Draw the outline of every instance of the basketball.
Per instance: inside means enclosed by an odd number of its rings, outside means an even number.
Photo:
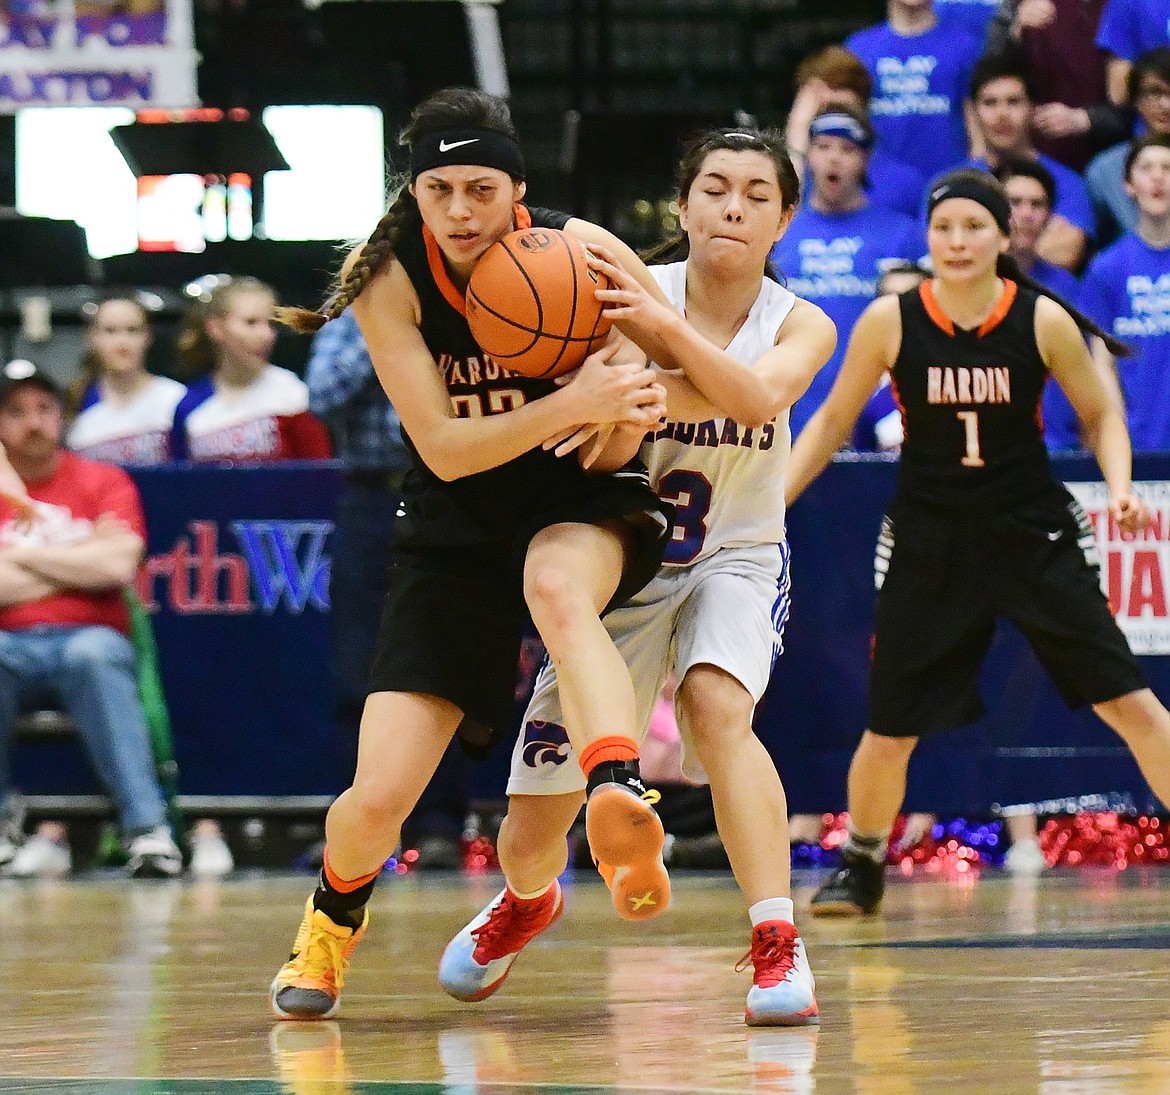
[[[466,293],[466,316],[473,336],[483,351],[501,366],[533,378],[551,378],[573,370],[604,343],[612,324],[601,315],[603,307],[593,291],[609,283],[587,265],[584,247],[574,236],[549,228],[528,228],[508,234],[485,252],[474,268]]]

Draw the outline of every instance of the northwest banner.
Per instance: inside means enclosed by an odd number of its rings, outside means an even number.
[[[118,105],[134,108],[177,108],[198,105],[191,0],[132,0],[114,5],[105,0],[75,0],[61,4],[53,0],[10,0],[0,7],[0,113],[11,113],[23,107]]]
[[[1170,481],[1146,481],[1134,483],[1134,488],[1150,508],[1150,521],[1146,529],[1134,536],[1123,534],[1110,517],[1108,510],[1108,490],[1103,482],[1066,483],[1067,487],[1084,509],[1094,532],[1101,566],[1102,585],[1114,613],[1134,652],[1140,655],[1170,655],[1170,615],[1166,604],[1170,580]]]

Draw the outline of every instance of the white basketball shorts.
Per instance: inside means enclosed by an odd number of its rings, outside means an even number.
[[[608,613],[604,622],[631,674],[635,693],[639,736],[643,736],[662,685],[671,672],[681,682],[691,666],[710,664],[737,678],[757,704],[767,687],[775,661],[782,650],[782,637],[789,606],[789,550],[786,543],[725,548],[687,567],[663,566],[653,580],[623,606]],[[585,790],[586,781],[564,728],[555,670],[547,660],[539,673],[513,753],[508,794],[553,795]],[[676,706],[683,749],[683,770],[688,779],[703,784],[707,779],[696,756],[684,715]]]

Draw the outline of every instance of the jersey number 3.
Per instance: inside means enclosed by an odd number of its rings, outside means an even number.
[[[980,447],[978,412],[972,411],[957,412],[957,418],[964,423],[965,435],[965,454],[961,460],[961,464],[966,467],[983,467],[985,463],[982,457]]]
[[[671,540],[666,547],[663,561],[672,564],[687,564],[701,553],[707,532],[706,519],[710,509],[712,497],[712,486],[708,479],[700,473],[676,468],[666,474],[658,483],[658,495],[675,506],[675,522]]]

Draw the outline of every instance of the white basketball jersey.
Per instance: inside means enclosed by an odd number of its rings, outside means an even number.
[[[69,432],[67,443],[69,448],[91,459],[122,465],[153,465],[167,462],[169,458],[168,442],[176,408],[186,391],[185,385],[164,377],[153,377],[128,403],[117,405],[101,400],[88,407],[77,416]]]
[[[664,558],[665,565],[688,565],[724,547],[783,542],[785,534],[784,474],[791,446],[788,409],[760,428],[747,428],[723,417],[700,423],[666,422],[657,434],[649,435],[640,450],[656,492],[676,506],[676,525]],[[774,347],[777,334],[797,299],[791,292],[766,277],[746,320],[725,351],[743,364],[752,364]],[[686,311],[686,262],[649,267],[652,274],[678,312]]]

